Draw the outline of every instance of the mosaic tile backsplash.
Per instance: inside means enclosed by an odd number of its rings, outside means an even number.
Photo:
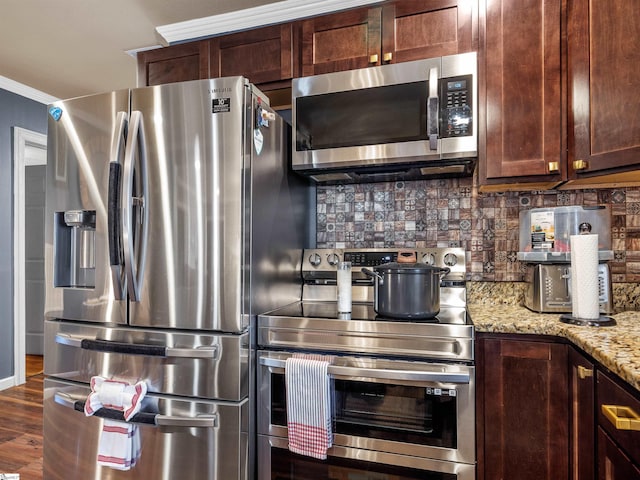
[[[519,212],[533,208],[578,205],[609,205],[611,213],[613,259],[610,263],[613,283],[640,282],[640,187],[590,190],[489,193],[479,193],[471,178],[462,178],[345,185],[317,186],[317,248],[426,247],[462,247],[468,252],[467,265],[468,279],[472,281],[524,281],[524,265],[516,259],[519,248]]]

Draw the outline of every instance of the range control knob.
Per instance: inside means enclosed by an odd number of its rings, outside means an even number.
[[[336,253],[332,253],[327,256],[327,260],[330,266],[335,266],[339,263],[340,259],[338,255]]]
[[[315,253],[309,256],[309,262],[312,266],[317,267],[320,265],[321,261],[321,256],[317,253]]]
[[[452,253],[449,253],[444,256],[444,263],[449,267],[455,266],[458,262],[457,255],[456,255]]]
[[[422,257],[422,262],[425,264],[430,265],[434,265],[435,263],[435,258],[434,254],[430,253],[425,253]]]

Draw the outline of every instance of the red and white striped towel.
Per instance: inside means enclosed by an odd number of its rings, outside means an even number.
[[[327,450],[332,446],[333,437],[332,426],[331,391],[330,378],[328,374],[328,368],[331,358],[317,355],[296,355],[286,360],[285,369],[285,377],[287,400],[287,419],[289,446],[290,451],[320,459],[327,459]]]
[[[103,427],[99,442],[97,461],[99,465],[121,470],[129,470],[135,466],[141,454],[141,444],[139,428],[136,424],[132,424],[113,420],[103,419]]]
[[[140,410],[142,401],[147,391],[146,382],[138,382],[134,385],[124,382],[106,379],[95,375],[91,380],[91,391],[85,403],[85,415],[90,416],[102,408],[114,409],[123,412],[125,422],[115,420],[103,419],[103,426],[99,442],[97,460],[99,465],[121,470],[128,470],[135,466],[141,454],[141,439],[138,425],[127,422]]]

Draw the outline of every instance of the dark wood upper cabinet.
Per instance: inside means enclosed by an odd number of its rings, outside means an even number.
[[[640,19],[637,2],[625,0],[613,0],[605,2],[595,2],[587,0],[572,0],[568,7],[568,58],[569,112],[569,178],[576,178],[594,172],[600,173],[614,169],[623,170],[640,165],[640,76],[637,69],[640,64]]]
[[[138,86],[149,86],[205,78],[209,78],[209,64],[208,43],[204,41],[187,43],[138,53],[137,61],[138,65]]]
[[[389,63],[403,62],[476,50],[477,44],[477,13],[474,0],[404,0],[393,2],[387,2],[380,7],[362,8],[311,18],[301,22],[301,75],[305,76],[361,68]]]
[[[253,83],[258,85],[285,80],[290,80],[294,75],[293,52],[293,27],[291,23],[267,27],[216,37],[209,40],[210,64],[210,77],[223,77],[241,75],[246,77]]]
[[[521,182],[536,182],[539,189],[551,188],[559,184],[565,176],[566,96],[563,90],[562,25],[565,11],[564,0],[480,0],[480,58],[479,62],[480,116],[479,172],[481,185],[510,184],[512,188],[519,188]]]
[[[479,451],[485,456],[477,462],[482,471],[477,477],[487,479],[550,480],[569,478],[569,459],[567,345],[545,342],[491,338],[479,338],[483,366],[477,384],[483,384],[481,401],[483,430]]]
[[[343,12],[316,17],[301,22],[301,75],[306,76],[338,71],[342,71],[366,67],[378,63],[380,54],[381,24],[381,8],[361,8]]]
[[[461,0],[405,0],[392,2],[383,5],[382,20],[382,54],[381,61],[385,62],[385,55],[392,54],[390,61],[398,63],[477,50],[477,1]]]

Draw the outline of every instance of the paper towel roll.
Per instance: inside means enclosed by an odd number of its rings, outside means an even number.
[[[599,310],[599,288],[598,265],[598,234],[584,234],[570,236],[571,250],[571,282],[572,316],[579,319],[598,319],[600,315]]]

